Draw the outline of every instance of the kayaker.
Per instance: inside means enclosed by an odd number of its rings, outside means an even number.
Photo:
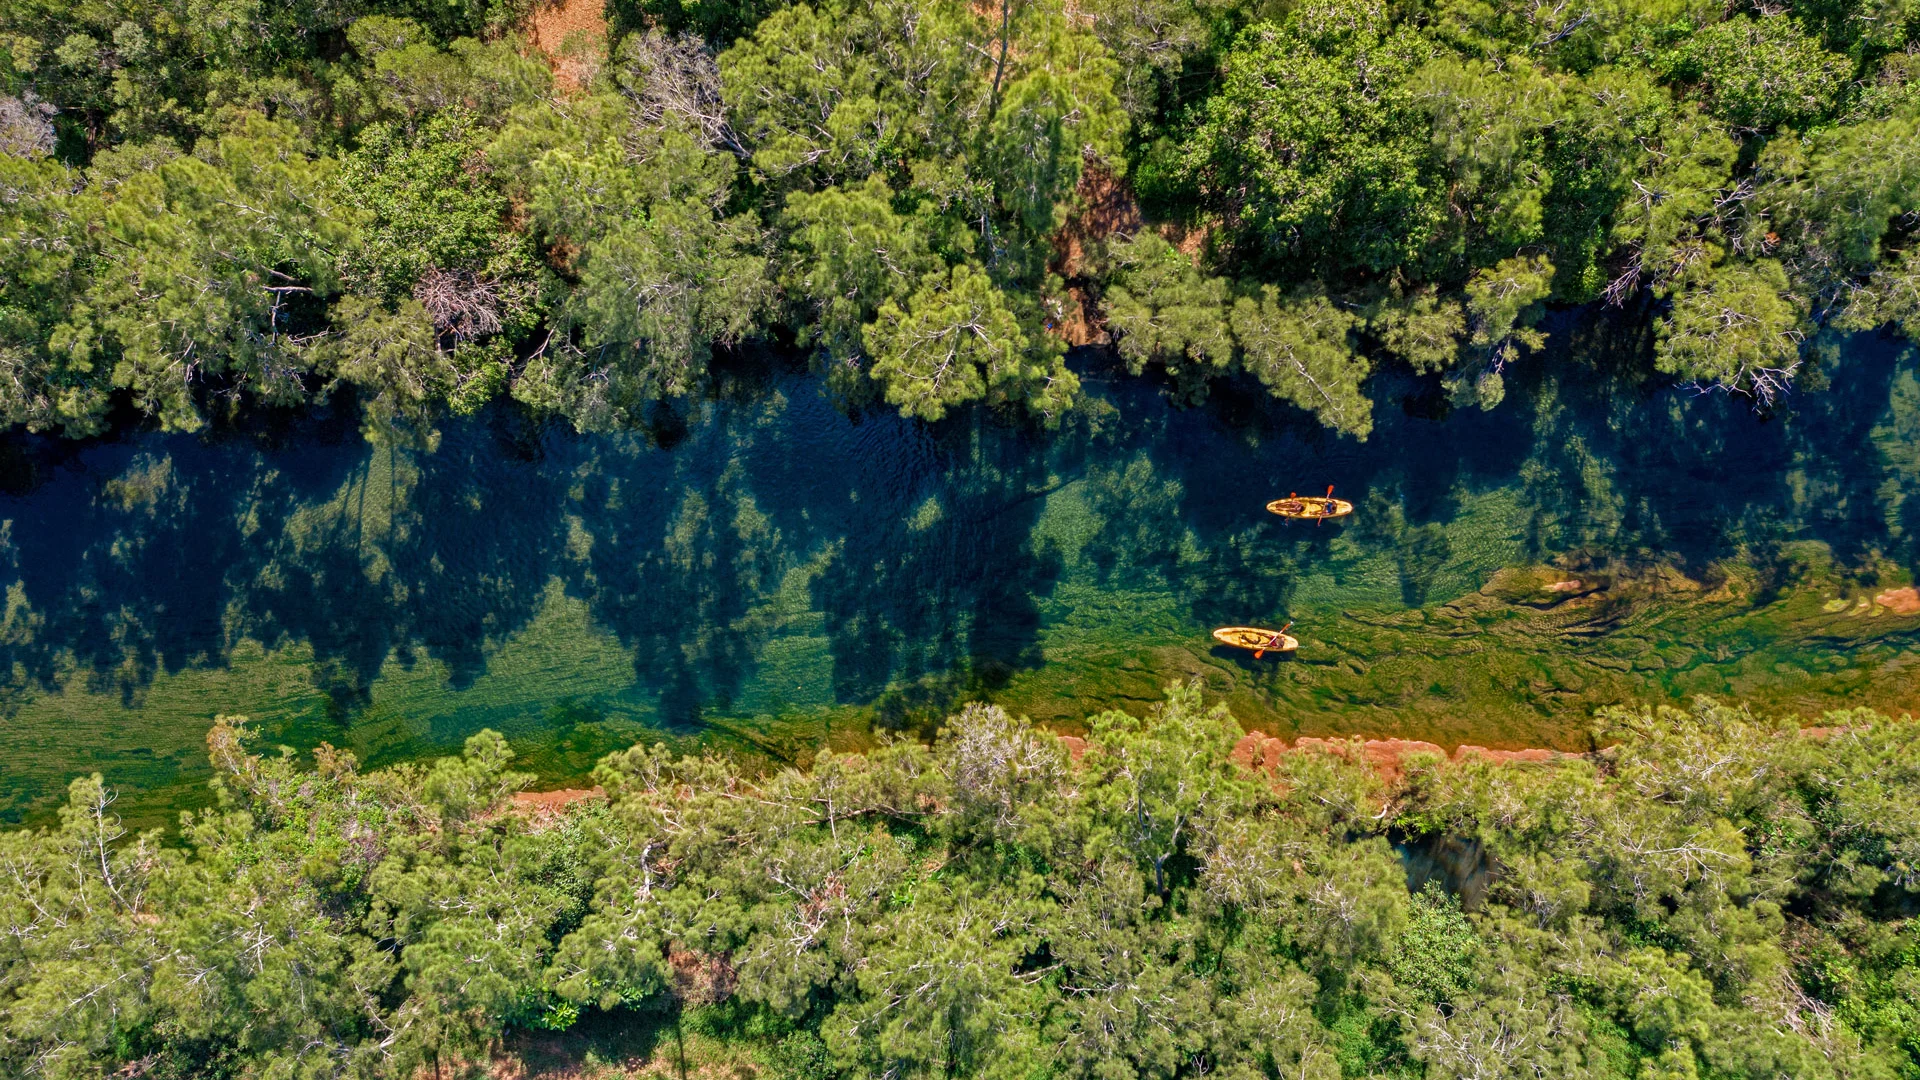
[[[1274,633],[1268,641],[1260,648],[1255,650],[1254,655],[1256,659],[1262,658],[1267,649],[1279,649],[1283,647],[1286,631],[1294,624],[1290,619],[1278,632]]]

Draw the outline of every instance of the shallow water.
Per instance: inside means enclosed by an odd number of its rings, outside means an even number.
[[[1595,705],[1715,693],[1791,710],[1910,702],[1919,621],[1872,599],[1909,581],[1920,546],[1920,360],[1896,340],[1855,338],[1824,388],[1763,419],[1738,400],[1642,387],[1578,358],[1635,349],[1569,317],[1554,328],[1556,348],[1520,367],[1499,410],[1448,414],[1434,385],[1381,377],[1372,439],[1356,444],[1244,389],[1226,388],[1201,407],[1175,408],[1160,385],[1107,372],[1088,357],[1089,407],[1049,434],[974,415],[929,428],[887,415],[847,418],[802,375],[740,384],[641,433],[590,437],[502,412],[444,425],[433,448],[368,443],[347,416],[313,416],[267,430],[76,444],[16,437],[0,460],[0,580],[8,585],[0,632],[0,819],[42,818],[74,773],[105,772],[136,822],[205,801],[204,732],[216,712],[251,715],[267,743],[347,745],[374,765],[449,751],[482,726],[503,730],[548,785],[579,781],[604,752],[647,739],[799,761],[823,744],[861,746],[877,727],[924,730],[957,701],[986,697],[1069,731],[1096,709],[1150,701],[1169,678],[1198,675],[1248,723],[1282,735],[1358,733],[1504,746],[1586,746]],[[1294,621],[1300,653],[1261,660],[1210,645],[1212,625]],[[1337,524],[1285,523],[1262,510],[1267,499],[1331,483],[1360,510]]]

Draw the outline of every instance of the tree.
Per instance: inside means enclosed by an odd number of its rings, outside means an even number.
[[[1354,348],[1349,334],[1362,320],[1334,304],[1320,288],[1306,287],[1285,298],[1275,286],[1244,287],[1240,296],[1226,279],[1207,277],[1161,236],[1145,231],[1115,247],[1116,283],[1102,303],[1121,354],[1136,373],[1148,362],[1160,363],[1194,398],[1204,394],[1206,376],[1233,370],[1249,371],[1274,395],[1314,414],[1325,426],[1364,439],[1372,427],[1370,404],[1359,389],[1372,367]]]
[[[904,307],[890,300],[881,306],[875,324],[865,332],[874,356],[872,377],[882,385],[884,398],[905,416],[938,421],[951,408],[974,400],[1021,405],[1041,417],[1055,417],[1071,403],[1078,391],[1078,379],[1062,363],[1060,346],[1053,338],[1026,329],[1030,322],[1018,316],[1009,300],[984,271],[963,262],[945,273],[936,271],[925,276]]]
[[[1190,259],[1157,233],[1145,229],[1113,247],[1116,272],[1101,305],[1120,354],[1137,375],[1148,362],[1159,364],[1175,377],[1204,376],[1227,368],[1233,360],[1235,344],[1229,319],[1230,289],[1226,279],[1205,276]]]
[[[1556,299],[1582,303],[1600,297],[1616,274],[1622,254],[1611,231],[1619,215],[1644,208],[1647,194],[1633,185],[1645,175],[1660,146],[1662,129],[1672,123],[1676,106],[1668,92],[1643,71],[1628,67],[1606,67],[1591,71],[1563,95],[1564,117],[1544,132],[1543,160],[1551,176],[1542,210],[1546,249],[1557,269]]]
[[[51,336],[86,285],[86,273],[91,261],[89,233],[101,213],[99,202],[76,191],[80,178],[55,162],[0,153],[0,242],[14,253],[8,272],[0,276],[0,412],[7,423],[39,432],[63,427],[75,435],[98,433],[104,426],[111,384],[107,373],[88,355],[75,360],[48,347]]]
[[[1045,995],[1036,976],[1019,974],[1024,959],[1037,943],[1033,901],[1005,887],[991,891],[930,882],[916,888],[910,901],[893,909],[854,975],[859,995],[835,1011],[822,1030],[828,1045],[845,1065],[910,1076],[1018,1077],[1027,1075],[1044,1048]]]
[[[339,79],[334,92],[343,105],[362,114],[363,120],[392,120],[410,127],[444,110],[465,110],[479,117],[503,116],[512,106],[535,101],[551,92],[552,76],[545,63],[505,40],[487,42],[460,36],[443,48],[424,27],[410,19],[371,15],[355,21],[347,33],[348,42],[365,65],[357,74]]]
[[[1459,360],[1462,341],[1466,328],[1466,316],[1461,303],[1451,298],[1442,298],[1430,287],[1409,293],[1389,294],[1376,301],[1367,314],[1366,329],[1387,351],[1398,357],[1418,372],[1443,371]]]
[[[103,155],[89,173],[99,205],[100,237],[87,286],[49,336],[48,349],[73,371],[97,371],[110,386],[129,391],[135,403],[171,430],[195,430],[206,422],[202,393],[210,387],[231,389],[268,403],[298,403],[316,388],[314,346],[318,329],[301,325],[297,298],[327,294],[335,287],[335,258],[353,236],[354,213],[335,199],[328,184],[333,162],[308,158],[290,127],[250,117],[226,135],[203,141],[190,156],[161,147]]]
[[[1624,267],[1602,291],[1609,303],[1620,305],[1644,285],[1660,290],[1694,264],[1717,257],[1724,249],[1723,214],[1741,201],[1725,195],[1741,191],[1731,178],[1739,148],[1730,136],[1699,117],[1683,114],[1660,126],[1653,153],[1645,157],[1640,175],[1631,178],[1633,193],[1615,212],[1611,238]]]
[[[1585,1056],[1577,1048],[1581,1041],[1576,1013],[1541,985],[1533,984],[1524,975],[1500,979],[1503,984],[1495,993],[1477,997],[1445,1013],[1429,1008],[1414,1021],[1412,1055],[1426,1066],[1426,1076],[1451,1080],[1480,1080],[1498,1077],[1526,1078],[1557,1077],[1579,1080],[1591,1076]]]
[[[905,302],[920,279],[939,265],[918,222],[894,212],[894,191],[877,175],[854,187],[832,187],[817,193],[796,192],[786,201],[784,231],[794,256],[787,269],[786,283],[792,294],[812,308],[803,334],[823,354],[833,385],[857,393],[863,390],[871,354],[866,342],[866,330],[883,304]]]
[[[1545,211],[1554,181],[1546,160],[1546,133],[1567,111],[1561,85],[1531,64],[1500,65],[1442,57],[1426,65],[1412,76],[1411,96],[1431,115],[1431,139],[1443,167],[1452,212],[1435,234],[1436,250],[1425,254],[1426,267],[1444,268],[1444,256],[1476,266],[1542,240],[1547,232]]]
[[[1534,351],[1544,347],[1546,337],[1532,327],[1544,313],[1541,303],[1551,292],[1554,267],[1544,256],[1510,258],[1476,272],[1466,285],[1468,322],[1472,331],[1468,344],[1485,362],[1478,373],[1462,371],[1451,380],[1456,399],[1473,401],[1485,410],[1495,407],[1505,395],[1502,374],[1506,366],[1518,357],[1521,346]]]
[[[362,131],[357,149],[343,157],[337,178],[341,200],[368,212],[370,218],[361,229],[360,242],[343,259],[342,280],[349,288],[389,301],[416,293],[429,271],[471,274],[492,284],[502,308],[488,319],[497,328],[512,324],[524,330],[535,288],[536,271],[526,238],[508,229],[509,202],[493,181],[484,153],[483,133],[473,115],[455,107],[435,114],[411,133],[392,123],[375,123]]]
[[[645,401],[686,394],[701,382],[711,347],[739,342],[756,330],[766,303],[766,259],[754,250],[758,237],[751,221],[719,221],[709,204],[690,199],[655,202],[643,216],[630,216],[583,245],[578,264],[580,283],[561,316],[582,330],[577,347],[581,362],[595,369],[606,384],[605,400],[620,416],[631,417]],[[578,423],[588,418],[575,407],[569,407]]]
[[[1866,330],[1890,324],[1910,338],[1920,329],[1920,246],[1911,246],[1890,259],[1869,278],[1865,285],[1853,296],[1838,322],[1840,328]]]
[[[1802,303],[1792,295],[1784,269],[1774,259],[1749,262],[1731,262],[1689,274],[1673,286],[1673,308],[1660,325],[1655,364],[1660,370],[1700,385],[1748,394],[1761,403],[1770,403],[1786,390],[1800,362]]]
[[[1112,88],[1118,68],[1094,37],[1051,22],[1041,26],[1038,40],[1028,44],[1014,75],[1000,91],[985,134],[982,158],[1000,207],[1031,236],[1049,236],[1063,223],[1066,209],[1089,159],[1125,164],[1120,152],[1128,121]]]
[[[1363,440],[1372,430],[1371,406],[1359,387],[1370,371],[1370,363],[1353,349],[1349,336],[1358,321],[1356,316],[1335,306],[1321,291],[1309,288],[1283,299],[1278,289],[1269,284],[1256,297],[1244,296],[1235,301],[1231,314],[1235,335],[1244,353],[1244,366],[1275,394],[1313,413],[1324,425]]]
[[[36,1057],[50,1074],[84,1075],[90,1060],[112,1059],[125,1030],[140,1030],[155,1021],[152,964],[167,952],[160,926],[150,913],[156,880],[176,858],[162,849],[159,834],[145,834],[124,845],[125,831],[112,811],[113,795],[98,775],[73,781],[56,830],[8,834],[0,844],[0,861],[7,869],[0,907],[8,931],[0,981],[8,990],[6,1054],[23,1069]]]
[[[1095,35],[1120,66],[1115,88],[1124,106],[1137,122],[1158,120],[1162,109],[1173,103],[1175,82],[1189,63],[1201,58],[1213,39],[1215,21],[1234,10],[1234,5],[1180,0],[1149,0],[1143,3],[1097,0],[1080,8]]]
[[[708,145],[683,117],[647,113],[619,100],[602,99],[563,111],[536,111],[501,135],[502,152],[525,160],[522,178],[534,223],[551,241],[568,246],[574,286],[555,312],[549,344],[526,362],[513,385],[513,396],[530,405],[564,415],[584,431],[633,423],[650,401],[687,394],[702,384],[712,348],[741,342],[758,331],[771,300],[768,261],[762,250],[762,226],[751,214],[724,215],[733,177],[732,159]]]
[[[1167,700],[1139,717],[1114,709],[1091,719],[1091,749],[1084,765],[1094,771],[1095,783],[1088,793],[1089,809],[1101,823],[1089,847],[1130,853],[1153,878],[1155,890],[1164,897],[1169,891],[1168,862],[1186,851],[1217,815],[1225,816],[1252,795],[1231,759],[1231,749],[1243,732],[1224,707],[1205,708],[1198,684],[1168,688]]]
[[[796,186],[810,180],[824,184],[858,181],[877,170],[898,168],[902,159],[941,160],[957,157],[987,115],[988,87],[968,44],[981,44],[977,20],[963,8],[936,0],[891,0],[875,5],[851,5],[832,0],[823,5],[796,4],[775,12],[720,57],[721,85],[736,128],[762,172]]]
[[[1019,841],[1025,834],[1047,834],[1046,814],[1053,808],[1069,766],[1059,742],[1033,730],[1028,723],[993,705],[973,704],[949,719],[942,731],[937,746],[941,766],[953,793],[953,811],[949,817],[956,838],[983,843],[1000,840]]]
[[[1844,58],[1825,51],[1790,19],[1735,17],[1711,24],[1692,36],[1666,61],[1672,78],[1703,84],[1712,113],[1737,128],[1759,131],[1783,127],[1803,127],[1825,116],[1832,108],[1851,67]]]
[[[1871,275],[1881,262],[1881,246],[1897,218],[1920,200],[1920,127],[1912,118],[1889,118],[1819,133],[1802,140],[1777,140],[1768,144],[1755,168],[1759,180],[1746,242],[1775,253],[1796,285],[1819,307],[1844,305],[1861,278]]]
[[[1266,254],[1299,270],[1311,267],[1328,274],[1357,269],[1376,272],[1420,263],[1445,211],[1437,189],[1423,173],[1428,141],[1427,125],[1407,87],[1407,79],[1426,57],[1427,45],[1404,29],[1392,28],[1384,10],[1356,0],[1331,0],[1299,8],[1281,27],[1264,24],[1248,28],[1225,59],[1225,78],[1185,145],[1185,167],[1206,199]]]
[[[1408,909],[1408,923],[1387,964],[1398,988],[1409,992],[1418,1000],[1431,1005],[1450,1006],[1465,1000],[1477,987],[1476,963],[1481,949],[1478,935],[1461,910],[1458,898],[1448,894],[1431,878],[1419,893],[1414,895]]]

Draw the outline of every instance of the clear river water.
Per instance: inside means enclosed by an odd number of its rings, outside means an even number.
[[[1800,713],[1859,703],[1901,712],[1919,689],[1920,600],[1907,593],[1920,548],[1920,356],[1893,338],[1853,338],[1814,386],[1764,418],[1739,399],[1644,385],[1643,373],[1582,358],[1643,354],[1645,343],[1564,315],[1549,350],[1513,370],[1507,400],[1493,412],[1449,411],[1436,385],[1386,373],[1375,379],[1377,429],[1366,443],[1332,435],[1250,387],[1222,386],[1202,405],[1176,405],[1165,387],[1082,357],[1089,403],[1052,432],[974,412],[931,427],[879,413],[849,418],[806,375],[736,376],[642,432],[586,436],[506,410],[442,423],[434,441],[368,440],[347,408],[193,435],[136,433],[83,443],[16,435],[0,444],[0,822],[44,821],[74,774],[99,771],[120,789],[127,818],[150,825],[207,800],[204,734],[218,712],[251,716],[265,744],[348,746],[372,767],[451,751],[483,726],[502,730],[546,787],[581,783],[599,755],[644,740],[800,763],[822,746],[859,747],[885,729],[925,734],[956,702],[987,698],[1066,732],[1103,707],[1142,708],[1170,679],[1198,677],[1248,725],[1279,734],[1398,736],[1454,745],[1589,747],[1596,706],[1715,694]],[[1293,621],[1299,653],[1259,659],[1212,645],[1211,627]],[[1359,506],[1352,518],[1316,526],[1266,514],[1266,500],[1330,485]]]

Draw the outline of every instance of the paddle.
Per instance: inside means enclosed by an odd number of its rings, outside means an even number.
[[[1277,644],[1283,645],[1286,632],[1293,626],[1293,621],[1289,620],[1276,635],[1276,640]],[[1254,655],[1255,659],[1262,659],[1267,646],[1254,650]]]

